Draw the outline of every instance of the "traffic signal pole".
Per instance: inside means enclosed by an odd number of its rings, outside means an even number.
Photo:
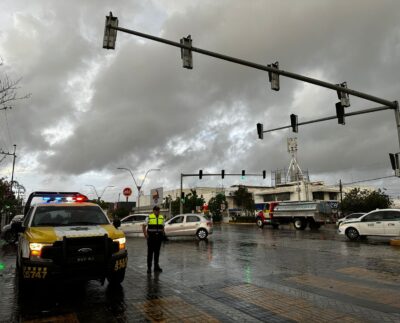
[[[358,97],[394,108],[395,108],[395,103],[391,101],[374,96],[335,84],[308,77],[273,67],[273,65],[267,66],[225,55],[214,52],[191,46],[188,46],[184,44],[159,37],[128,29],[109,24],[105,27],[111,29],[159,42],[205,55],[253,68],[284,76],[290,78],[309,83],[341,92]]]
[[[183,178],[186,177],[199,177],[199,173],[195,174],[187,174],[181,173],[180,184],[180,199],[181,199],[183,190]],[[265,178],[265,172],[264,170],[261,174],[253,173],[245,173],[245,176],[254,176],[258,177],[263,176],[261,177]],[[243,174],[241,173],[224,173],[224,176],[241,176],[242,178]],[[201,177],[206,176],[221,176],[221,173],[210,173],[208,174],[202,173]],[[183,212],[183,205],[182,200],[180,200],[180,214],[184,213]]]
[[[396,123],[398,136],[399,146],[399,150],[400,148],[400,112],[399,105],[398,101],[395,101],[396,105],[395,109],[394,110]]]
[[[345,113],[344,116],[347,117],[364,114],[376,112],[390,109],[391,110],[395,110],[397,126],[399,138],[399,147],[400,145],[400,118],[398,110],[399,109],[397,106],[397,110],[395,107],[381,106],[383,107],[379,107],[362,110],[354,112]],[[298,126],[310,124],[325,121],[337,119],[337,118],[336,114],[335,116],[331,116],[312,120],[298,123]],[[272,129],[264,130],[263,133],[273,132],[274,131],[291,128],[293,126],[289,125],[288,126],[284,126]]]

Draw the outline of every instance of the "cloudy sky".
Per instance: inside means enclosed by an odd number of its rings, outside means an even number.
[[[183,69],[179,49],[119,32],[115,51],[102,49],[105,15],[110,11],[119,18],[119,26],[176,41],[190,34],[193,40],[193,46],[265,65],[278,61],[281,69],[334,83],[347,82],[349,88],[374,95],[391,101],[400,100],[400,1],[338,0],[273,1],[269,0],[201,0],[196,1],[178,0],[85,0],[56,1],[52,0],[1,0],[0,5],[0,55],[4,64],[0,68],[0,76],[21,79],[19,94],[31,93],[30,99],[12,102],[12,110],[0,111],[0,149],[12,152],[14,143],[18,146],[15,179],[30,191],[52,189],[91,192],[89,185],[94,185],[100,193],[107,185],[114,185],[102,197],[114,202],[122,188],[133,184],[129,173],[116,167],[129,167],[140,182],[147,170],[158,167],[162,171],[149,173],[144,186],[144,194],[154,187],[177,188],[180,182],[180,173],[215,172],[238,173],[243,169],[254,174],[286,167],[290,161],[285,140],[294,135],[287,129],[264,135],[264,140],[257,139],[256,122],[262,122],[265,129],[288,125],[290,113],[299,114],[299,122],[335,114],[336,92],[287,78],[281,77],[281,91],[271,91],[267,73],[194,53],[194,70]],[[298,134],[298,160],[304,170],[308,169],[312,180],[323,180],[330,185],[355,181],[392,175],[388,153],[400,151],[393,111],[381,112],[348,118],[344,127],[335,120],[301,127]],[[249,185],[271,185],[270,178],[222,179],[208,177],[201,181],[195,178],[185,178],[185,187],[230,185],[241,183]],[[391,196],[400,195],[397,178],[362,183],[386,189]],[[350,112],[381,105],[351,96]],[[12,159],[8,156],[0,164],[0,177],[11,178]]]

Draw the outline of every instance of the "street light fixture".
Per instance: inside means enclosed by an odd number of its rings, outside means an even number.
[[[100,202],[101,199],[107,188],[111,187],[115,187],[113,185],[109,185],[105,187],[100,195],[98,193],[95,186],[93,185],[87,184],[84,186],[87,186],[92,187],[97,197],[98,202]]]
[[[133,180],[137,189],[138,193],[138,209],[140,206],[140,190],[142,189],[143,185],[144,182],[149,172],[154,171],[159,171],[162,169],[151,169],[147,170],[143,179],[139,186],[132,172],[129,168],[120,167],[116,168],[120,170],[125,170],[129,172],[130,173]]]

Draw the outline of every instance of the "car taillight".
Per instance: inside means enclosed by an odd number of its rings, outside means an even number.
[[[212,226],[212,222],[210,221],[205,222],[207,223],[207,226],[211,227]]]

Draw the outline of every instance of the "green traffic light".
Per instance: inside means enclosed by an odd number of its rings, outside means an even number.
[[[0,270],[4,270],[5,268],[5,267],[4,263],[0,263]]]

